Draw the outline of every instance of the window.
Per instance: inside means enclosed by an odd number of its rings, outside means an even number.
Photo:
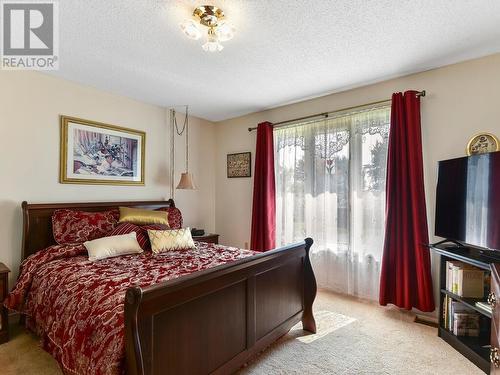
[[[274,130],[277,213],[277,244],[282,245],[302,240],[306,237],[312,237],[315,242],[311,254],[311,258],[319,286],[371,299],[378,299],[379,273],[383,246],[385,211],[385,184],[389,126],[390,122],[390,106],[386,103],[380,106],[360,109],[355,112],[339,113],[328,118],[293,124]]]

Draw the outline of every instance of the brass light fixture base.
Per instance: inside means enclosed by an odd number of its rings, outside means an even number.
[[[201,24],[210,28],[217,26],[218,22],[224,18],[224,12],[219,8],[215,6],[210,5],[198,6],[194,11],[192,15],[198,19]]]

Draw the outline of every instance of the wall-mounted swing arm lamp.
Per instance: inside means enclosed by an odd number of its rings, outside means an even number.
[[[181,137],[184,133],[186,137],[185,172],[181,173],[181,177],[176,189],[194,190],[196,187],[192,173],[189,172],[189,121],[188,106],[186,105],[186,109],[184,121],[182,128],[180,130],[177,121],[176,113],[175,108],[171,110],[172,133],[171,160],[171,176],[172,190],[171,192],[173,196],[173,185],[175,170],[175,165],[174,161],[175,155],[175,139],[174,141],[175,134]]]

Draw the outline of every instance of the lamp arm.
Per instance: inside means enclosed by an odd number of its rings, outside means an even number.
[[[175,115],[175,109],[171,109],[170,112],[170,168],[170,181],[171,187],[170,195],[173,200],[174,196],[175,190],[174,184],[175,168],[175,141],[174,137],[175,137],[174,131],[175,121],[174,123]]]
[[[173,127],[175,127],[175,132],[176,130],[177,135],[181,136],[185,131],[186,135],[186,173],[188,172],[189,158],[189,134],[188,136],[189,128],[189,114],[188,116],[189,107],[190,106],[186,105],[186,109],[184,121],[183,125],[182,130],[179,131],[179,126],[178,128],[177,120],[175,114],[175,110],[172,110],[173,116]]]
[[[188,106],[186,106],[186,127],[185,125],[186,133],[186,173],[188,173],[189,155],[189,129],[188,110]]]

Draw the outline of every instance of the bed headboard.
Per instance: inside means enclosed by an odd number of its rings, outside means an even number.
[[[98,211],[104,211],[117,208],[121,206],[150,209],[155,209],[163,207],[175,207],[174,201],[170,199],[166,201],[137,201],[115,202],[74,203],[57,203],[35,204],[29,204],[25,201],[22,203],[23,221],[22,260],[26,258],[30,255],[55,243],[52,232],[52,222],[51,218],[54,211],[58,209],[70,209],[95,212]]]

